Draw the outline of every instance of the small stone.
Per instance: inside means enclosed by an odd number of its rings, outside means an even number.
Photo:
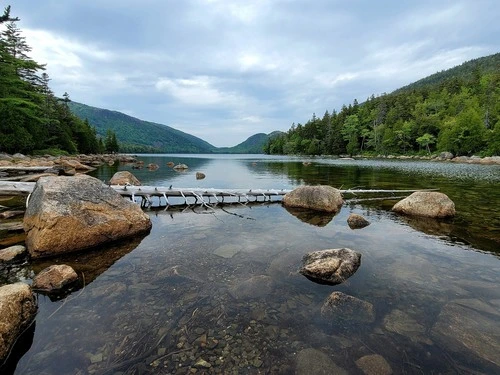
[[[73,268],[67,265],[53,265],[43,270],[34,278],[32,287],[37,290],[46,291],[48,292],[58,290],[71,283],[78,279],[77,275]]]
[[[353,213],[351,213],[348,218],[347,221],[348,224],[351,229],[360,229],[370,225],[370,222],[367,220],[361,215]]]
[[[89,358],[92,364],[93,364],[97,363],[102,362],[103,358],[103,354],[101,353],[99,353],[94,355],[90,354],[89,357]]]
[[[263,361],[259,359],[255,359],[252,364],[253,364],[254,367],[259,368],[262,366],[263,362]]]
[[[391,367],[387,361],[380,355],[376,354],[371,355],[367,355],[362,357],[355,362],[358,367],[367,375],[391,375],[393,372]]]
[[[212,365],[203,359],[201,358],[195,363],[194,367],[199,368],[210,368]]]
[[[204,173],[200,172],[196,172],[196,179],[199,180],[204,179],[206,177]]]
[[[160,347],[162,348],[158,348],[157,353],[157,355],[161,356],[165,354],[166,352],[166,348],[164,347]]]

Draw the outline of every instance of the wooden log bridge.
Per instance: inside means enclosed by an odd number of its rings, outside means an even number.
[[[128,197],[136,203],[139,197],[139,203],[144,207],[150,207],[154,205],[154,200],[157,200],[159,206],[190,205],[196,205],[198,204],[207,206],[220,203],[239,203],[244,204],[250,202],[269,202],[278,201],[287,193],[291,191],[286,189],[230,189],[200,188],[180,188],[157,186],[108,185],[123,196]],[[24,182],[0,181],[0,196],[27,196],[34,190],[35,182]],[[381,189],[348,189],[339,191],[343,194],[349,194],[355,196],[359,194],[395,194],[412,193],[416,191],[434,191],[438,189],[391,190]],[[391,197],[386,197],[383,199],[391,199]]]

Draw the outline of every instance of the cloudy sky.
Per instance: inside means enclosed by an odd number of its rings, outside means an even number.
[[[326,110],[338,109],[356,98],[360,103],[369,96],[391,91],[435,72],[458,65],[468,60],[500,52],[500,2],[496,0],[376,0],[73,0],[0,0],[1,6],[12,5],[12,15],[21,18],[19,25],[33,50],[32,57],[40,63],[46,63],[53,91],[60,97],[67,90],[72,100],[98,107],[120,111],[141,119],[168,125],[199,137],[217,146],[234,146],[255,133],[289,129],[293,122],[306,122],[314,112],[321,117]]]

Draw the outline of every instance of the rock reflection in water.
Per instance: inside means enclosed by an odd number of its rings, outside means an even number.
[[[401,216],[400,219],[414,229],[418,231],[422,232],[426,234],[440,236],[449,236],[453,230],[453,226],[450,220],[437,219],[421,217]]]
[[[62,299],[74,292],[86,286],[107,270],[118,260],[136,248],[141,242],[146,235],[142,235],[129,239],[124,240],[102,248],[97,248],[91,251],[87,251],[76,253],[72,253],[61,256],[35,260],[30,265],[32,272],[37,274],[44,269],[54,264],[65,264],[70,266],[75,270],[79,277],[78,281],[72,284],[70,288],[64,288],[58,292],[44,293],[48,295],[50,299],[54,301]]]
[[[335,214],[322,212],[308,209],[285,207],[286,211],[301,221],[312,225],[320,227],[324,227],[330,223],[334,219]]]

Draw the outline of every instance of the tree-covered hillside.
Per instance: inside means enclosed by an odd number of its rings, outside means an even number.
[[[49,76],[44,71],[45,67],[29,57],[30,48],[17,25],[18,19],[10,15],[10,5],[0,17],[0,152],[15,153],[78,153],[95,153],[104,151],[104,143],[97,138],[95,131],[87,121],[81,120],[72,114],[68,108],[69,96],[66,92],[63,99],[56,98],[49,87]]]
[[[258,133],[251,136],[243,142],[235,146],[231,147],[227,147],[217,148],[216,153],[224,153],[247,154],[260,154],[264,153],[264,149],[269,139],[275,137],[282,132],[276,131],[269,134],[262,133]]]
[[[344,105],[340,111],[326,112],[321,119],[314,115],[304,124],[294,124],[286,134],[270,140],[266,145],[265,152],[272,154],[308,154],[312,155],[325,154],[331,155],[364,153],[389,154],[431,153],[437,151],[449,151],[457,155],[500,155],[500,53],[467,62],[457,67],[435,74],[388,94],[384,94],[377,97],[373,95],[360,105],[355,98],[349,106]]]
[[[97,108],[75,102],[70,102],[69,106],[72,112],[81,119],[87,119],[96,129],[97,135],[104,136],[108,130],[112,130],[115,134],[120,145],[120,151],[125,152],[148,153],[210,153],[216,150],[214,146],[196,137],[165,125],[144,121],[127,115],[120,112]]]

